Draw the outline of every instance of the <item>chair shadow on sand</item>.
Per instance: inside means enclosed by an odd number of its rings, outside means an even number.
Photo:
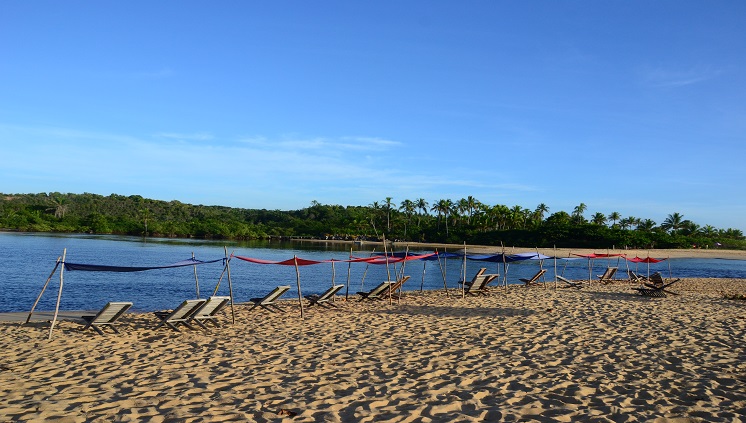
[[[429,305],[417,306],[413,305],[411,306],[402,306],[395,309],[386,309],[373,311],[372,313],[382,314],[409,315],[432,315],[444,317],[497,317],[528,316],[538,312],[534,310],[509,307],[475,307],[441,306]]]

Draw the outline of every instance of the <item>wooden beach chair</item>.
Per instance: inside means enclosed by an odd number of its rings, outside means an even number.
[[[119,332],[114,325],[123,314],[132,307],[133,303],[131,302],[108,302],[95,316],[87,315],[81,316],[81,318],[88,323],[80,330],[85,330],[90,327],[101,335],[104,335],[102,328],[107,326],[112,329],[115,333],[119,333]]]
[[[398,280],[393,282],[390,286],[390,288],[387,288],[383,293],[383,297],[388,298],[388,294],[393,295],[398,291],[401,291],[404,283],[410,279],[410,275],[407,275]]]
[[[383,298],[383,295],[388,292],[389,284],[390,286],[393,282],[389,281],[385,281],[380,284],[369,291],[365,292],[357,292],[357,295],[361,295],[359,301],[370,300],[379,300]]]
[[[581,289],[582,287],[582,282],[580,281],[573,281],[562,276],[556,274],[556,278],[560,281],[562,281],[565,285],[562,286],[562,288],[572,288]]]
[[[627,271],[629,277],[629,281],[635,283],[644,283],[647,279],[646,277],[638,274],[630,270]]]
[[[282,312],[285,311],[276,303],[280,297],[290,290],[290,286],[284,285],[282,286],[278,286],[269,293],[264,297],[260,298],[252,298],[248,301],[253,304],[249,311],[251,311],[258,307],[263,308],[271,312],[275,312],[275,310]]]
[[[202,327],[202,328],[207,329],[206,323],[211,322],[217,327],[219,326],[217,314],[225,308],[230,303],[230,297],[220,296],[213,296],[208,298],[206,302],[193,314],[190,320]]]
[[[487,268],[480,268],[474,276],[471,281],[467,281],[459,280],[457,285],[461,285],[465,283],[468,286],[474,283],[477,279],[478,278],[485,273],[486,269]]]
[[[160,319],[160,323],[155,327],[157,329],[164,325],[178,332],[180,332],[177,325],[181,324],[193,330],[194,328],[189,322],[193,316],[206,301],[205,299],[196,299],[192,300],[184,300],[177,308],[172,311],[160,311],[154,312],[155,316]]]
[[[536,274],[529,279],[523,278],[519,278],[519,282],[520,281],[524,283],[526,288],[527,287],[533,286],[539,284],[538,280],[545,274],[547,270],[545,269],[540,269]]]
[[[464,294],[472,296],[477,296],[481,295],[488,296],[487,285],[499,276],[495,274],[482,274],[477,278],[470,284],[467,283],[466,287],[464,289]]]
[[[605,284],[611,283],[615,279],[613,279],[618,269],[617,267],[608,267],[604,273],[603,275],[596,275],[599,279],[599,281]]]
[[[657,271],[649,277],[649,282],[643,283],[643,286],[634,288],[633,289],[638,291],[639,294],[643,296],[656,297],[666,297],[666,294],[678,295],[680,294],[667,290],[667,288],[681,280],[680,279],[676,279],[667,283]]]
[[[309,302],[309,307],[316,305],[323,307],[337,307],[332,301],[333,297],[345,286],[343,285],[333,285],[323,293],[321,295],[315,294],[304,296]]]

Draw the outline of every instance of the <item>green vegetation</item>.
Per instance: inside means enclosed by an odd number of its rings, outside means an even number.
[[[489,245],[509,245],[602,248],[618,247],[641,248],[666,248],[715,247],[745,249],[746,245],[742,231],[735,229],[717,229],[709,225],[700,226],[686,219],[679,213],[672,213],[659,225],[649,219],[621,216],[617,211],[606,215],[597,211],[586,220],[587,205],[581,203],[570,213],[559,211],[549,215],[549,207],[542,203],[532,210],[519,206],[487,205],[470,196],[461,200],[440,199],[431,204],[422,198],[402,201],[398,207],[391,197],[363,206],[322,205],[314,200],[308,208],[292,211],[264,210],[195,205],[147,199],[140,196],[81,194],[41,193],[37,194],[0,194],[0,229],[21,231],[113,234],[166,237],[189,237],[227,239],[264,239],[274,237],[297,237],[351,239],[380,239],[384,234],[389,239],[408,241],[462,243]]]

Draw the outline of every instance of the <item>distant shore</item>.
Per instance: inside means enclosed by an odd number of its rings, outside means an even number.
[[[622,254],[632,257],[677,258],[706,258],[737,259],[746,260],[746,250],[736,250],[713,248],[681,249],[649,249],[651,250],[618,248],[612,249],[563,248],[544,248],[513,246],[505,246],[505,252],[509,254],[523,252],[538,251],[542,254],[551,256],[566,257],[574,255],[583,255],[592,253],[617,254]],[[388,242],[388,247],[396,251],[402,251],[408,248],[412,250],[423,250],[428,249],[442,251],[462,251],[465,247],[468,253],[498,253],[502,251],[502,247],[478,245],[467,245],[436,243],[398,242]],[[293,242],[308,243],[348,244],[355,245],[356,241],[311,239],[293,239]],[[383,251],[383,242],[363,241],[361,245],[366,246],[377,246],[379,250]]]

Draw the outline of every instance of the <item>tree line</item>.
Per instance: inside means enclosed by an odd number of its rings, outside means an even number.
[[[456,201],[445,199],[429,202],[424,199],[405,199],[397,204],[391,196],[364,206],[323,205],[314,200],[307,208],[288,211],[193,205],[179,202],[148,199],[138,195],[65,194],[55,192],[34,194],[0,194],[0,229],[18,231],[111,234],[163,237],[187,237],[225,239],[265,239],[277,237],[295,237],[379,240],[383,238],[402,241],[457,243],[488,245],[514,245],[548,247],[608,248],[614,247],[645,248],[680,248],[701,247],[746,248],[743,232],[737,229],[719,229],[709,225],[700,226],[674,211],[660,225],[652,220],[623,215],[613,211],[607,214],[601,212],[589,213],[586,205],[582,202],[570,212],[558,211],[550,214],[550,208],[542,203],[532,210],[521,206],[487,205],[470,196]]]

